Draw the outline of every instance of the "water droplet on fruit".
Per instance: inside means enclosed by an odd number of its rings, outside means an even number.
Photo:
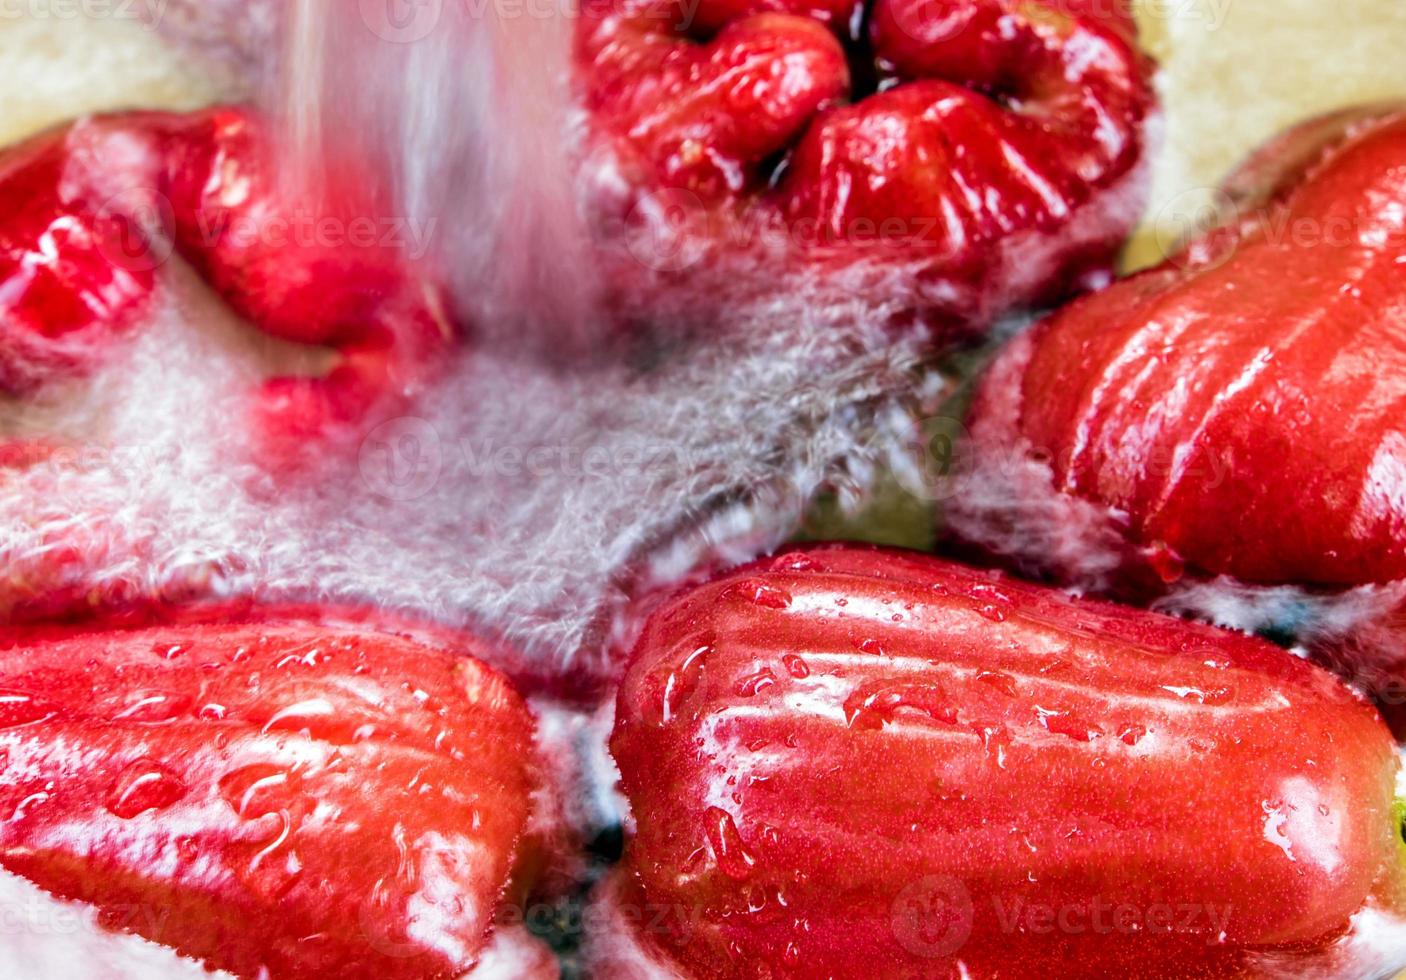
[[[175,772],[160,763],[147,757],[131,762],[119,775],[106,801],[107,809],[121,819],[132,819],[149,811],[166,809],[183,798],[188,791],[186,785]]]
[[[1209,706],[1218,706],[1228,703],[1234,696],[1233,689],[1225,687],[1204,689],[1193,687],[1181,687],[1164,685],[1163,689],[1182,699]]]
[[[58,713],[57,707],[48,702],[28,694],[11,690],[0,690],[0,729],[10,729],[40,722],[53,717]]]
[[[859,641],[856,646],[859,651],[866,654],[880,656],[887,654],[885,647],[878,640],[870,638]]]
[[[1123,726],[1119,731],[1117,736],[1129,746],[1136,746],[1147,733],[1147,729],[1141,725],[1131,723]]]
[[[1005,694],[1014,697],[1017,693],[1015,677],[1007,673],[998,671],[979,671],[976,679],[995,688]]]
[[[667,723],[677,716],[684,703],[696,691],[713,648],[708,645],[702,645],[689,652],[680,665],[669,672],[660,688],[657,717],[653,720],[656,725]]]
[[[843,708],[848,726],[857,729],[876,729],[893,722],[899,711],[906,709],[925,715],[933,720],[949,724],[957,723],[957,711],[941,687],[930,682],[888,686],[877,690],[858,689],[846,699]]]
[[[736,686],[736,693],[741,697],[752,697],[777,683],[774,673],[769,668],[764,668],[756,672],[743,677],[738,682]]]
[[[800,552],[794,552],[779,556],[772,562],[772,568],[776,570],[811,571],[822,568],[821,564],[810,555]]]
[[[311,735],[315,733],[317,728],[335,717],[335,707],[326,698],[311,698],[285,707],[269,718],[262,728],[264,734],[274,731],[306,732]]]
[[[1011,743],[1011,737],[1009,731],[1003,726],[998,723],[975,725],[973,729],[982,741],[983,749],[989,758],[993,756],[998,768],[1005,769],[1006,753]]]
[[[737,881],[743,881],[750,877],[756,865],[756,859],[746,848],[731,814],[717,807],[710,807],[704,813],[705,831],[718,867],[728,877]]]
[[[797,655],[791,654],[787,654],[782,657],[782,663],[793,678],[800,679],[804,679],[810,676],[810,670],[804,659]]]
[[[114,717],[114,721],[126,721],[141,724],[159,724],[171,721],[188,714],[194,702],[189,696],[175,693],[155,691],[137,692]]]
[[[291,776],[289,772],[271,764],[256,764],[234,770],[219,779],[219,789],[222,797],[241,819],[253,820],[279,812],[284,808],[284,801],[290,790]]]
[[[1062,735],[1079,742],[1089,742],[1103,735],[1102,729],[1095,725],[1081,721],[1067,712],[1049,709],[1036,705],[1035,708],[1040,724],[1049,732]]]
[[[156,642],[152,648],[152,652],[164,659],[169,660],[175,659],[189,652],[193,645],[185,642]]]
[[[738,598],[758,606],[773,609],[786,609],[791,605],[793,598],[790,593],[783,589],[755,579],[748,579],[730,586],[722,593],[724,598]]]
[[[994,605],[987,604],[979,607],[978,611],[981,616],[993,622],[1000,623],[1005,621],[1006,617],[1005,611]]]
[[[1282,806],[1279,802],[1262,801],[1262,809],[1266,816],[1263,829],[1263,836],[1264,840],[1280,849],[1290,862],[1298,861],[1292,850],[1292,842],[1286,830],[1288,819],[1287,815],[1283,812]]]

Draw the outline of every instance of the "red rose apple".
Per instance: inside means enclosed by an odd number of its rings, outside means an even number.
[[[1244,976],[1258,954],[1333,947],[1364,909],[1390,906],[1403,880],[1399,816],[1393,811],[1396,747],[1375,711],[1320,669],[1258,639],[1092,601],[911,553],[827,545],[758,562],[675,596],[650,617],[620,692],[612,748],[634,816],[617,906],[628,909],[642,950],[690,977]]]
[[[897,269],[920,300],[916,313],[944,328],[980,326],[1011,306],[1048,300],[1108,273],[1114,254],[1137,217],[1145,122],[1151,110],[1150,64],[1137,47],[1134,24],[1124,5],[1049,0],[825,0],[706,0],[695,7],[667,0],[592,0],[583,6],[576,39],[579,84],[593,131],[634,191],[635,216],[655,210],[691,212],[676,221],[726,256],[780,236],[803,268],[850,269],[869,261]]]
[[[1227,185],[1239,217],[1200,236],[1161,266],[1065,308],[1005,349],[986,376],[971,414],[970,478],[950,502],[951,526],[965,541],[1066,581],[1152,599],[1220,576],[1235,589],[1302,589],[1303,597],[1282,628],[1334,632],[1378,616],[1406,575],[1406,418],[1401,407],[1406,386],[1406,211],[1406,117],[1388,110],[1353,111],[1310,123],[1259,152]],[[1378,637],[1347,655],[1395,673],[1405,665],[1397,644]]]
[[[139,325],[161,280],[161,268],[174,248],[234,310],[258,328],[279,338],[334,348],[340,361],[326,378],[274,378],[255,401],[256,439],[271,448],[296,448],[300,440],[335,432],[393,406],[422,383],[451,336],[438,290],[416,269],[400,243],[388,242],[364,176],[349,166],[331,175],[321,198],[292,193],[292,177],[275,170],[269,138],[258,119],[242,108],[219,108],[190,114],[132,113],[86,119],[38,137],[0,157],[0,200],[8,205],[0,240],[0,387],[21,395],[50,380],[87,371],[100,361],[116,336]]]
[[[451,977],[472,967],[486,948],[498,905],[523,888],[513,871],[537,864],[528,832],[542,773],[535,756],[533,717],[503,677],[477,659],[389,634],[285,623],[245,626],[179,626],[111,632],[52,628],[10,633],[0,648],[0,866],[62,898],[93,904],[114,928],[128,929],[239,977]],[[119,914],[136,907],[160,913],[147,916]]]

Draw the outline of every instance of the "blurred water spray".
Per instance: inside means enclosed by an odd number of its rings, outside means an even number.
[[[441,5],[431,22],[377,20],[381,1],[287,0],[282,53],[254,79],[312,182],[320,165],[359,153],[382,163],[381,214],[435,223],[434,248],[473,317],[470,341],[454,354],[438,384],[403,417],[374,430],[351,454],[332,454],[296,479],[273,480],[248,453],[238,400],[261,376],[287,367],[174,262],[162,269],[164,295],[145,332],[95,376],[29,403],[0,404],[0,431],[96,447],[94,453],[0,476],[0,611],[60,586],[85,602],[136,595],[243,595],[261,600],[310,599],[377,605],[500,634],[525,654],[509,668],[524,674],[566,673],[585,686],[609,673],[607,642],[633,595],[704,564],[744,560],[794,534],[818,489],[836,486],[858,506],[884,471],[910,469],[920,444],[913,422],[927,354],[919,338],[897,338],[884,325],[904,309],[908,269],[855,269],[853,281],[810,273],[771,276],[746,257],[708,277],[669,251],[616,254],[645,278],[659,271],[687,273],[657,306],[659,328],[687,322],[694,330],[640,346],[649,356],[542,357],[541,350],[592,352],[594,332],[615,330],[594,304],[593,260],[573,198],[565,18]],[[722,316],[712,313],[720,275],[736,296]],[[932,527],[926,506],[917,515],[923,533]]]
[[[597,286],[572,176],[569,9],[569,0],[360,0],[288,0],[276,65],[265,76],[262,99],[282,123],[294,174],[316,181],[325,161],[356,153],[386,179],[384,208],[432,232],[433,255],[449,277],[461,309],[480,337],[522,344],[529,338],[543,339],[542,349],[585,348],[595,330]]]

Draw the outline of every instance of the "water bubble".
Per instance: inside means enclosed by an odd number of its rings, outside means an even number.
[[[166,809],[184,798],[188,791],[186,784],[173,770],[147,757],[131,762],[117,778],[106,800],[107,809],[119,818],[132,819],[149,811]]]
[[[776,685],[776,678],[773,672],[768,668],[764,668],[754,673],[746,676],[737,681],[736,692],[740,697],[753,697],[770,687]]]
[[[977,675],[977,680],[995,688],[1005,694],[1014,697],[1017,693],[1016,680],[1012,675],[999,671],[980,671]]]
[[[673,719],[690,696],[696,691],[701,680],[707,661],[713,650],[712,646],[704,644],[692,649],[679,665],[670,671],[664,681],[659,694],[658,715],[654,720],[655,724],[665,724]]]
[[[292,788],[292,776],[288,771],[272,764],[255,764],[233,770],[221,778],[218,785],[222,797],[241,819],[253,820],[283,811],[286,798]]]
[[[957,712],[943,688],[933,683],[894,684],[877,690],[858,689],[846,699],[843,708],[848,726],[857,729],[876,729],[893,722],[901,710],[908,709],[947,724],[956,724],[958,720]]]
[[[1145,727],[1139,724],[1131,723],[1122,726],[1118,733],[1118,737],[1125,743],[1130,746],[1136,746],[1147,733],[1148,731]]]
[[[28,694],[12,690],[0,690],[0,729],[9,729],[37,723],[53,717],[58,713],[57,707],[44,700]]]
[[[313,736],[316,728],[325,727],[328,722],[335,718],[336,712],[335,706],[326,698],[310,698],[288,706],[275,713],[263,726],[262,732],[266,734],[273,731],[284,731],[303,732]]]
[[[787,609],[794,599],[789,592],[783,589],[758,580],[745,580],[728,587],[723,594],[724,598],[739,598],[756,605],[771,609]]]
[[[745,881],[751,876],[756,866],[756,858],[746,847],[731,814],[717,807],[710,807],[704,813],[705,829],[717,865],[727,877],[737,881]]]
[[[157,691],[139,692],[131,697],[125,707],[114,716],[114,721],[123,721],[141,724],[161,724],[189,714],[194,701],[191,697],[183,694]]]

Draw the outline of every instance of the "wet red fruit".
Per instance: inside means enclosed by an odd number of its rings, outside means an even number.
[[[155,163],[150,146],[112,139],[104,127],[86,122],[35,138],[0,157],[0,198],[6,209],[0,232],[0,389],[12,394],[30,391],[52,376],[79,373],[101,358],[108,340],[133,326],[153,290],[154,266],[131,208],[122,206],[127,173],[136,173],[138,185],[149,186]]]
[[[480,661],[388,635],[310,626],[263,624],[243,627],[174,626],[133,632],[34,631],[7,636],[0,659],[0,865],[61,897],[93,903],[115,928],[128,929],[238,976],[456,977],[479,958],[521,852],[537,781],[531,714],[503,678]]]
[[[744,977],[764,967],[777,976],[1232,976],[1259,950],[1324,947],[1342,935],[1357,912],[1398,888],[1402,849],[1393,812],[1396,748],[1375,711],[1318,668],[1254,638],[1095,602],[910,553],[827,545],[750,565],[664,603],[646,625],[620,693],[612,747],[637,827],[626,853],[628,907],[696,910],[673,928],[641,931],[692,977]]]
[[[87,119],[11,152],[0,167],[0,198],[14,209],[0,230],[0,296],[10,297],[0,329],[0,385],[19,393],[51,379],[83,372],[102,360],[108,342],[139,320],[157,287],[160,268],[173,250],[193,267],[234,310],[264,332],[291,341],[332,347],[341,361],[326,378],[275,378],[256,401],[257,437],[286,445],[363,421],[379,408],[394,407],[430,373],[436,354],[452,340],[438,291],[413,268],[402,230],[377,217],[365,179],[350,167],[330,178],[322,200],[303,199],[282,187],[270,156],[270,140],[255,117],[243,109],[219,108],[191,114],[137,113]]]
[[[277,378],[267,387],[261,409],[266,429],[281,427],[288,441],[359,421],[381,406],[392,406],[428,374],[436,356],[453,340],[439,290],[414,270],[404,229],[378,217],[368,175],[347,164],[327,175],[318,200],[308,201],[279,186],[280,176],[271,157],[271,140],[259,120],[243,109],[216,109],[204,113],[162,119],[166,187],[174,216],[176,248],[236,311],[266,332],[291,341],[333,347],[342,359],[325,379]]]
[[[1123,5],[1003,0],[879,0],[875,4],[705,3],[688,11],[666,0],[599,0],[584,6],[576,43],[581,88],[597,132],[614,142],[627,177],[646,198],[662,189],[662,203],[712,216],[698,222],[727,252],[780,233],[810,263],[845,266],[864,258],[903,264],[924,296],[922,314],[960,324],[980,324],[1005,308],[1059,296],[1083,279],[1107,273],[1114,253],[1138,216],[1136,168],[1143,154],[1143,124],[1152,106],[1148,62],[1136,47],[1135,28]]]
[[[1040,559],[1051,539],[1091,537],[1069,513],[1082,512],[1106,555],[1094,555],[1117,585],[1145,588],[1144,556],[1167,553],[1194,575],[1229,575],[1252,584],[1293,584],[1332,589],[1406,579],[1406,465],[1399,433],[1406,388],[1406,334],[1400,313],[1406,298],[1406,226],[1399,203],[1406,189],[1406,117],[1379,117],[1344,118],[1277,141],[1278,153],[1262,153],[1233,183],[1233,200],[1255,208],[1227,226],[1208,232],[1167,263],[1062,310],[1002,353],[974,404],[969,461],[982,472],[952,503],[956,530],[965,537],[1074,579],[1080,557]]]

